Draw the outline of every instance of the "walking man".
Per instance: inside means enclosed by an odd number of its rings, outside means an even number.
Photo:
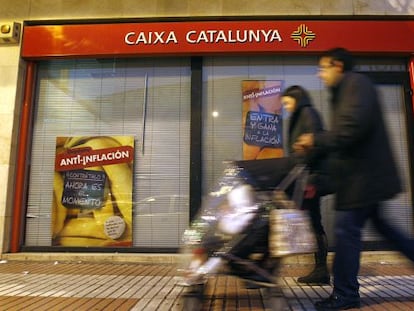
[[[359,283],[357,277],[360,266],[360,254],[362,246],[361,232],[367,220],[371,219],[376,229],[391,242],[395,247],[414,262],[414,241],[390,225],[381,214],[381,202],[393,197],[401,191],[401,186],[386,130],[376,89],[372,82],[365,76],[352,71],[353,63],[351,54],[343,48],[336,48],[326,52],[320,59],[318,76],[331,93],[331,101],[332,115],[331,130],[315,134],[307,133],[300,136],[294,146],[297,152],[305,153],[314,147],[328,154],[331,175],[336,184],[336,192],[335,238],[336,244],[333,268],[333,291],[329,298],[314,303],[317,310],[345,310],[360,307]]]

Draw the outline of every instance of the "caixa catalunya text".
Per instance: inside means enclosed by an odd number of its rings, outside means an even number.
[[[185,35],[185,41],[190,44],[207,43],[247,43],[260,42],[271,43],[276,41],[281,42],[282,38],[278,30],[274,29],[266,30],[262,29],[256,30],[204,30],[200,31],[192,30],[188,31]],[[132,31],[125,34],[124,39],[125,43],[129,45],[137,45],[141,44],[145,45],[168,44],[172,43],[177,44],[179,43],[179,39],[174,31],[163,31],[159,32],[155,31],[143,32],[136,32]]]

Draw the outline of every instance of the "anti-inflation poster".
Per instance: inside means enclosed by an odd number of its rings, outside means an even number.
[[[246,80],[242,81],[243,109],[242,113],[243,119],[243,159],[246,160],[283,157],[282,110],[282,105],[280,100],[283,81],[275,80]]]
[[[134,141],[134,136],[80,136],[76,137],[57,137],[56,143],[55,171],[54,176],[52,212],[52,246],[81,247],[101,247],[132,246],[132,200]]]

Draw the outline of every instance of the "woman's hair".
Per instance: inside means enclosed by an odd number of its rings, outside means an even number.
[[[284,90],[284,91],[281,96],[288,96],[294,98],[296,102],[296,106],[298,107],[303,106],[307,106],[312,104],[310,95],[309,94],[304,88],[298,85],[293,85]]]

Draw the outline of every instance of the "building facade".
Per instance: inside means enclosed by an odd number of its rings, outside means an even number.
[[[2,5],[0,23],[22,22],[22,43],[0,45],[2,123],[0,129],[3,146],[0,163],[0,220],[1,251],[5,253],[24,250],[43,251],[61,247],[78,250],[85,246],[97,252],[103,244],[92,242],[89,235],[77,240],[67,233],[54,246],[53,220],[54,188],[59,183],[53,176],[59,138],[77,140],[90,147],[84,137],[133,137],[135,150],[134,167],[130,172],[132,202],[130,219],[125,221],[130,231],[121,244],[108,246],[139,251],[172,251],[179,247],[181,234],[201,197],[212,188],[222,169],[221,161],[240,158],[243,152],[240,132],[242,116],[240,85],[242,81],[282,81],[284,85],[301,84],[310,89],[317,106],[328,122],[329,116],[326,94],[315,77],[317,50],[299,53],[272,51],[257,54],[254,49],[247,54],[242,48],[214,53],[208,50],[164,51],[151,50],[146,55],[136,49],[136,56],[121,52],[98,55],[97,49],[86,55],[70,54],[71,46],[66,46],[65,55],[51,58],[42,37],[30,32],[29,27],[41,26],[101,24],[105,26],[129,23],[155,26],[161,23],[205,23],[229,20],[260,23],[268,21],[321,21],[327,28],[336,21],[350,25],[339,29],[338,36],[351,35],[357,22],[388,20],[398,22],[408,21],[414,9],[414,1],[263,1],[259,3],[224,1],[150,1],[137,3],[132,1],[105,2],[85,1],[75,6],[64,1],[54,2],[53,7],[46,1],[25,1]],[[358,62],[358,69],[368,73],[378,80],[382,94],[392,104],[385,107],[407,191],[389,205],[400,226],[412,233],[411,172],[405,170],[411,166],[410,120],[406,118],[409,97],[403,98],[410,86],[406,78],[410,69],[410,47],[388,46],[386,38],[382,37],[375,44],[386,46],[364,50]],[[177,40],[171,32],[162,29],[140,37],[141,32],[131,33],[125,40],[136,47],[140,43],[173,43]],[[330,231],[332,212],[327,208],[324,215],[325,224]],[[366,242],[377,242],[377,237],[367,229]],[[123,200],[116,202],[114,217],[122,212]],[[60,41],[56,27],[52,39],[45,41],[51,43]],[[194,115],[194,101],[199,103],[199,115]],[[278,42],[280,33],[266,34]],[[195,98],[194,85],[201,89],[201,95]],[[82,223],[83,232],[96,229]],[[200,37],[195,35],[188,40],[194,44]],[[213,112],[221,114],[222,119],[211,117]],[[324,204],[329,207],[333,199],[327,198]],[[30,77],[33,83],[33,91],[27,82]],[[75,218],[69,213],[64,220]],[[397,27],[399,37],[403,30]],[[29,103],[32,110],[26,110]],[[356,41],[361,39],[355,34]]]

